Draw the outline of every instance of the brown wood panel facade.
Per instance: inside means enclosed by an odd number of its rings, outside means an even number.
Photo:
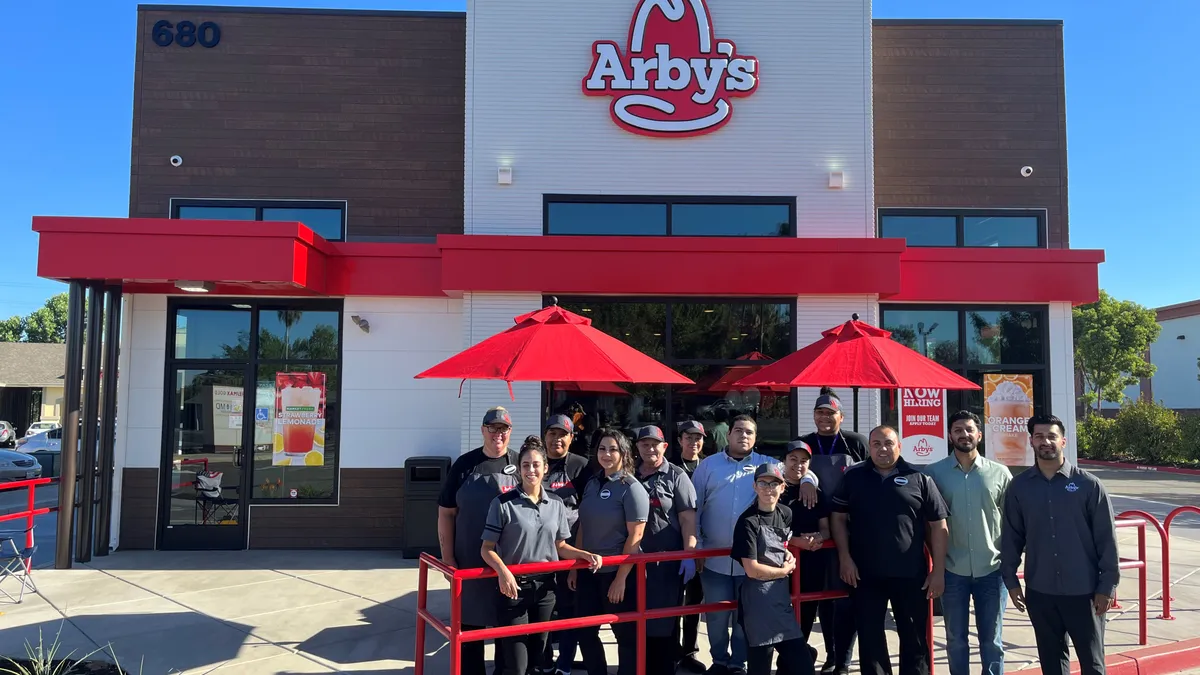
[[[1020,208],[1047,210],[1047,240],[1049,248],[1068,248],[1066,135],[1062,24],[1051,22],[926,23],[875,21],[873,33],[873,83],[875,190],[876,208]],[[1022,166],[1034,167],[1033,175],[1025,179],[1019,172]]]
[[[405,469],[345,469],[340,471],[339,502],[338,506],[277,506],[251,505],[249,521],[249,548],[302,549],[319,548],[368,549],[400,549],[403,544],[404,510],[403,505]]]
[[[154,468],[124,468],[122,473],[119,548],[123,550],[150,550],[155,548],[156,536],[156,520],[158,512],[158,488],[159,470]]]
[[[400,240],[463,232],[465,47],[465,17],[455,13],[267,11],[185,7],[170,9],[154,7],[139,9],[134,101],[130,217],[167,217],[170,198],[346,199],[348,240]],[[216,47],[158,46],[151,37],[156,22],[217,22],[221,35]],[[182,156],[183,166],[171,167],[171,155]]]

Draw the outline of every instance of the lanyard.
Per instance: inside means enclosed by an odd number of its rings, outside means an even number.
[[[830,447],[827,451],[825,448],[821,436],[818,432],[816,438],[821,455],[832,455],[836,449],[838,441],[841,437],[840,430],[835,437],[834,437]]]

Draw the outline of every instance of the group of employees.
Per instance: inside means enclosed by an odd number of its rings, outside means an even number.
[[[731,556],[646,564],[646,607],[652,609],[737,600],[738,609],[705,613],[711,667],[697,660],[698,616],[647,621],[646,674],[686,671],[714,675],[768,675],[774,664],[781,675],[845,675],[857,640],[859,670],[866,675],[893,673],[884,627],[889,605],[899,640],[900,675],[930,674],[926,631],[930,599],[941,597],[951,675],[968,675],[971,602],[984,675],[1004,673],[1002,619],[1007,600],[1031,618],[1043,674],[1068,675],[1070,638],[1084,674],[1104,673],[1104,616],[1111,605],[1119,578],[1113,509],[1102,482],[1065,460],[1066,430],[1059,418],[1039,414],[1027,423],[1037,464],[1013,478],[1009,468],[980,455],[981,421],[974,413],[959,411],[948,419],[952,455],[919,469],[902,459],[899,437],[893,428],[879,425],[866,437],[842,428],[842,403],[827,387],[815,401],[815,432],[789,443],[783,463],[756,451],[757,424],[745,414],[729,419],[722,451],[705,454],[706,433],[702,423],[688,420],[677,426],[678,464],[667,460],[668,440],[657,426],[645,426],[630,437],[614,429],[598,429],[591,438],[590,459],[569,451],[576,439],[573,418],[556,414],[546,421],[543,437],[529,436],[517,451],[509,448],[513,422],[504,407],[487,410],[482,423],[483,445],[457,459],[439,498],[438,536],[444,563],[457,568],[491,567],[499,577],[463,582],[462,630],[635,611],[638,582],[635,565],[603,565],[603,557],[626,554],[729,548]],[[578,649],[588,675],[609,673],[598,627],[497,639],[493,675],[571,674]],[[636,623],[613,623],[619,675],[636,673]],[[564,559],[587,561],[569,573],[513,576],[512,565]],[[798,621],[791,597],[791,578],[798,568],[801,592],[846,591],[849,597],[801,604]],[[461,646],[461,673],[485,675],[484,643],[475,640]],[[808,636],[819,617],[827,658],[818,670]],[[1017,572],[1024,556],[1024,589]]]

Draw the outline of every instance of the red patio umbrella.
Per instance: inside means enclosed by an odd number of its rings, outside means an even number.
[[[823,332],[821,339],[738,380],[736,384],[747,387],[781,385],[793,387],[853,387],[855,404],[854,425],[858,426],[858,388],[895,389],[901,387],[922,387],[938,389],[971,390],[981,389],[978,385],[907,347],[890,339],[889,331],[860,322],[856,313],[849,322]]]
[[[550,383],[552,391],[556,391],[576,393],[591,394],[628,395],[629,392],[616,384],[607,382],[578,382],[561,381]]]
[[[503,380],[509,383],[516,381],[691,384],[691,380],[635,349],[593,327],[591,320],[560,308],[556,304],[515,318],[516,325],[475,345],[415,376],[416,378],[487,379]]]
[[[681,388],[678,393],[693,394],[721,394],[731,391],[751,389],[757,389],[774,393],[789,393],[790,387],[784,386],[774,386],[748,387],[737,384],[739,380],[759,370],[765,365],[770,363],[773,359],[757,351],[753,351],[745,355],[738,357],[738,360],[761,362],[754,365],[746,365],[728,366],[722,371],[703,377],[694,385]]]

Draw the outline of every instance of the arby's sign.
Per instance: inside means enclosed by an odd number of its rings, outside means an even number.
[[[615,124],[632,133],[660,137],[688,137],[712,133],[728,123],[733,113],[733,99],[749,96],[757,89],[759,74],[758,60],[754,57],[739,54],[733,41],[716,37],[705,0],[640,0],[633,15],[625,52],[612,40],[598,40],[592,46],[592,66],[581,84],[586,95],[612,98],[610,112]]]

